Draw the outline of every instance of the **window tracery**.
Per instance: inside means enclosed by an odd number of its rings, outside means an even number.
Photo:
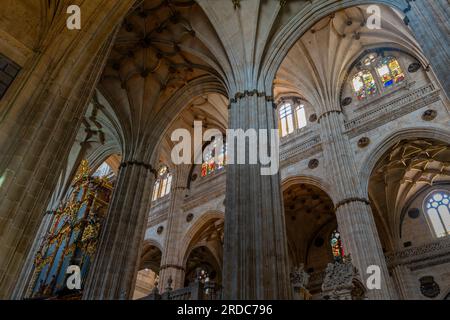
[[[172,185],[172,175],[169,171],[167,166],[163,165],[158,171],[158,176],[156,181],[155,182],[153,190],[152,201],[156,201],[156,200],[164,197],[170,194],[171,189]]]
[[[280,133],[282,137],[286,136],[292,133],[297,129],[301,129],[307,126],[308,122],[306,116],[306,112],[304,104],[296,103],[293,101],[287,101],[282,104],[279,109],[278,116],[279,114],[279,123]]]
[[[384,56],[384,53],[371,53],[361,60],[357,67],[358,70],[351,79],[351,86],[354,94],[359,101],[364,100],[379,93],[381,94],[383,90],[394,86],[405,80],[405,75],[397,59],[393,55]]]
[[[450,235],[450,194],[445,191],[436,191],[429,195],[426,199],[424,204],[427,216],[435,235],[439,238],[444,237]]]
[[[225,168],[227,153],[227,143],[222,143],[222,147],[221,149],[217,141],[212,141],[206,148],[204,155],[204,160],[202,164],[201,171],[201,176],[204,177],[208,176],[216,172],[220,171]],[[216,153],[218,149],[222,150],[216,154]]]

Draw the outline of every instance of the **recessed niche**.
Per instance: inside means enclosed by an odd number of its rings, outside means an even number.
[[[359,139],[358,143],[358,147],[363,148],[367,147],[370,143],[370,138],[366,137],[361,137],[363,138]]]
[[[434,120],[437,116],[437,111],[429,109],[423,113],[422,118],[425,121],[430,121]]]
[[[412,219],[416,219],[418,218],[420,214],[420,210],[417,208],[413,208],[408,211],[408,216]]]
[[[347,97],[343,99],[341,103],[343,107],[344,106],[347,106],[351,104],[352,103],[352,99],[351,97]]]
[[[313,169],[317,168],[319,164],[319,160],[315,159],[313,159],[309,161],[308,165],[309,169]]]
[[[414,73],[418,71],[421,67],[421,64],[419,62],[415,62],[411,64],[410,64],[408,68],[408,72],[410,73]]]

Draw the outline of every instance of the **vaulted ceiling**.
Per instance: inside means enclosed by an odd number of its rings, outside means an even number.
[[[381,29],[370,29],[367,20],[369,16],[367,12],[367,6],[357,6],[336,12],[324,18],[318,22],[297,41],[284,60],[277,74],[274,84],[275,96],[294,93],[299,94],[308,100],[316,109],[319,114],[327,110],[340,108],[340,89],[349,67],[364,50],[379,46],[393,47],[404,50],[416,56],[420,59],[422,54],[416,41],[398,13],[392,9],[381,5]]]
[[[402,211],[409,201],[413,199],[424,187],[430,186],[440,181],[449,181],[450,177],[450,145],[438,141],[427,139],[413,139],[401,141],[391,148],[380,160],[376,166],[372,174],[369,185],[369,194],[374,206],[381,216],[391,236],[395,239],[399,239],[399,226],[401,222],[401,217]]]
[[[125,138],[130,143],[132,148],[143,148],[147,147],[136,145],[139,137],[145,137],[157,115],[166,112],[169,99],[180,89],[189,85],[193,80],[205,77],[221,78],[221,69],[217,62],[216,57],[204,43],[204,39],[210,39],[216,36],[206,17],[195,1],[185,0],[172,1],[146,0],[137,4],[127,16],[118,32],[117,37],[98,87],[115,108],[118,116],[121,120]]]
[[[322,190],[315,186],[307,184],[297,184],[288,188],[283,194],[288,244],[288,248],[291,259],[291,263],[296,266],[306,262],[310,248],[314,248],[313,241],[325,228],[326,232],[330,232],[329,228],[335,228],[337,224],[332,199]],[[328,243],[328,235],[321,235],[325,242],[321,246]]]

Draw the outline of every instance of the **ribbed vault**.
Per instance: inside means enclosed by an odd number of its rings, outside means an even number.
[[[397,12],[387,6],[380,6],[382,21],[381,29],[369,29],[366,23],[368,17],[367,6],[358,6],[336,12],[324,18],[318,22],[295,43],[284,60],[277,74],[274,84],[275,96],[295,90],[317,108],[316,112],[320,113],[330,110],[340,110],[340,91],[342,83],[346,76],[349,67],[359,55],[367,49],[379,46],[401,49],[419,58],[423,56],[417,43]]]

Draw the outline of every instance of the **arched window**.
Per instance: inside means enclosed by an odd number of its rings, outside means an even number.
[[[429,221],[435,234],[439,238],[444,237],[450,235],[450,193],[446,191],[437,191],[428,196],[425,202],[425,208],[427,215]]]
[[[152,201],[162,198],[169,194],[171,189],[172,183],[172,175],[170,174],[167,166],[162,166],[158,171],[158,177],[156,181],[155,181],[152,198]]]
[[[387,57],[381,59],[378,63],[376,69],[382,83],[384,87],[389,87],[400,82],[404,80],[405,76],[397,60],[393,57]]]
[[[302,128],[306,126],[307,124],[306,115],[304,105],[297,105],[295,109],[295,110],[297,125],[298,128]]]
[[[358,72],[353,78],[352,83],[353,89],[358,99],[358,100],[362,100],[369,96],[374,95],[377,91],[377,87],[375,81],[371,72],[367,70],[365,70]]]
[[[336,262],[337,261],[341,261],[344,256],[344,252],[341,239],[340,234],[337,230],[334,230],[331,235],[330,242],[330,244],[333,256]]]
[[[103,164],[99,166],[97,170],[94,172],[93,177],[108,177],[113,174],[114,174],[112,169],[105,161]]]
[[[287,102],[283,98],[283,102],[279,109],[279,121],[280,133],[282,137],[286,136],[294,132],[294,130],[299,129],[306,127],[308,123],[307,121],[305,108],[304,104],[300,104],[300,100],[297,98],[287,98]]]
[[[377,65],[376,69],[382,83],[384,87],[389,87],[400,82],[404,80],[405,76],[397,60],[393,57],[387,57],[381,59]]]
[[[291,104],[287,103],[286,103],[280,107],[279,116],[280,116],[281,128],[281,132],[282,136],[286,136],[294,131],[294,123]]]
[[[215,172],[219,171],[223,169],[226,163],[226,158],[227,148],[226,143],[223,143],[221,150],[217,155],[216,153],[216,149],[219,148],[217,141],[212,141],[206,148],[204,155],[204,161],[202,165],[201,172],[201,177],[205,177]]]
[[[397,59],[392,56],[384,56],[384,52],[379,54],[372,52],[360,61],[357,65],[358,70],[351,79],[351,85],[354,93],[358,100],[363,100],[380,92],[379,88],[388,88],[403,81],[405,76]],[[378,77],[374,77],[375,74]]]

